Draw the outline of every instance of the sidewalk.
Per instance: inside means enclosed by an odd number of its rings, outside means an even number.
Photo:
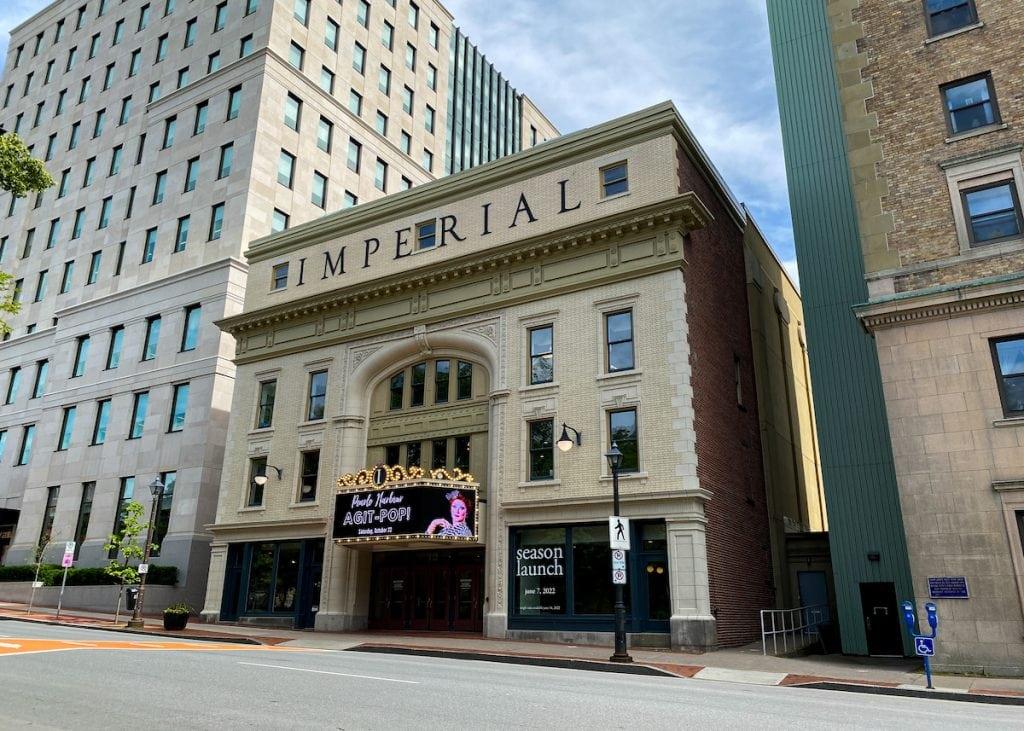
[[[262,628],[230,624],[203,624],[193,620],[183,632],[164,633],[160,617],[145,617],[145,633],[190,639],[228,641],[340,651],[352,650],[423,654],[471,656],[477,659],[500,658],[504,661],[539,659],[551,661],[580,661],[605,664],[611,651],[609,647],[492,639],[473,634],[355,632],[351,633],[329,633]],[[767,685],[804,685],[833,682],[871,686],[875,688],[924,690],[926,682],[918,660],[853,657],[838,655],[785,658],[762,655],[759,645],[700,654],[648,648],[631,648],[634,662],[681,677]],[[63,612],[58,623],[54,608],[35,608],[27,615],[25,605],[0,603],[0,619],[13,619],[107,629],[123,629],[127,616],[115,627],[112,614],[79,611]],[[1024,678],[989,678],[943,675],[934,677],[936,692],[1024,697]]]

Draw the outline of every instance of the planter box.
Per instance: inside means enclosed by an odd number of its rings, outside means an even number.
[[[178,631],[183,630],[186,626],[189,618],[188,614],[165,614],[163,616],[163,625],[165,630],[170,631]]]

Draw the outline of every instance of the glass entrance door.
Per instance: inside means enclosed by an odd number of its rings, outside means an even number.
[[[369,625],[370,629],[429,631],[482,631],[483,551],[451,551],[392,552],[375,554],[373,560]]]

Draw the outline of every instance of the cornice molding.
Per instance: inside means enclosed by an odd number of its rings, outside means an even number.
[[[1024,278],[1017,281],[975,284],[966,284],[952,290],[923,292],[879,302],[855,306],[853,310],[867,331],[871,331],[973,314],[981,312],[1024,306]]]
[[[214,323],[226,332],[236,335],[285,321],[346,306],[350,303],[382,298],[397,292],[421,288],[440,281],[451,280],[493,269],[505,264],[582,246],[633,230],[678,222],[688,230],[702,228],[713,219],[711,214],[697,196],[691,192],[640,208],[627,211],[556,232],[541,235],[495,249],[486,250],[412,271],[381,278],[346,288],[342,288],[223,319]]]

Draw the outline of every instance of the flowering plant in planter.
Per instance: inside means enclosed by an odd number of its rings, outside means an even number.
[[[191,607],[184,603],[177,603],[171,605],[164,609],[163,614],[164,630],[174,631],[184,629],[187,624],[189,616],[192,612]]]

